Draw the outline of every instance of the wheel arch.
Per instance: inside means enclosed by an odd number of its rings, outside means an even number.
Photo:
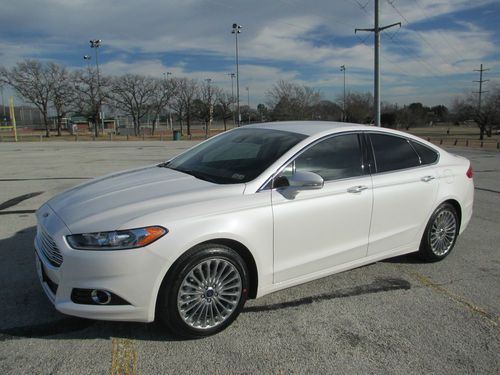
[[[438,207],[445,203],[447,203],[451,204],[454,208],[457,214],[458,218],[458,227],[457,231],[459,234],[462,220],[462,209],[460,203],[456,200],[452,198],[445,200],[438,205]]]
[[[164,275],[156,294],[155,307],[155,316],[157,316],[158,310],[158,306],[161,294],[171,276],[173,271],[180,262],[184,261],[185,257],[197,246],[209,244],[218,245],[216,244],[227,246],[239,254],[243,259],[248,269],[250,282],[250,288],[248,292],[248,298],[252,299],[256,298],[258,289],[258,272],[255,260],[252,254],[248,248],[240,242],[232,239],[224,238],[215,238],[200,242],[192,246],[178,257],[172,264]]]

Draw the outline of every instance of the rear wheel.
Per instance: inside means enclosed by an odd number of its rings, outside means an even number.
[[[186,254],[177,262],[165,281],[159,296],[159,319],[175,334],[182,337],[191,338],[208,336],[221,331],[231,324],[241,312],[247,297],[248,285],[248,272],[244,261],[235,251],[223,245],[213,244],[205,244],[194,248]]]
[[[438,207],[431,217],[427,225],[420,245],[419,254],[424,260],[431,261],[437,261],[445,258],[452,250],[455,244],[458,234],[459,225],[457,212],[453,205],[448,203],[444,203]]]

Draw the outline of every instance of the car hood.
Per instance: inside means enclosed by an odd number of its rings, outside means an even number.
[[[163,167],[151,166],[106,176],[81,184],[56,196],[47,202],[50,207],[66,225],[72,233],[93,232],[122,229],[121,226],[131,220],[154,212],[183,205],[243,194],[245,185],[241,184],[233,185],[220,185],[198,179],[187,174]],[[145,225],[162,224],[160,223],[145,223]]]

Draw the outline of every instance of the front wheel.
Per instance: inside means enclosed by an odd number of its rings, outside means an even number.
[[[248,288],[248,272],[245,264],[241,256],[227,246],[214,244],[206,244],[194,248],[186,254],[176,263],[166,279],[159,296],[159,319],[175,334],[182,337],[191,338],[208,336],[220,332],[232,323],[240,313],[246,300]]]
[[[438,207],[431,217],[427,225],[422,238],[419,251],[420,257],[427,261],[437,261],[445,258],[450,253],[454,246],[458,235],[459,224],[457,212],[453,205],[448,203],[444,203]]]

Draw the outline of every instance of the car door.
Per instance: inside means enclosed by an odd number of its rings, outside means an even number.
[[[434,208],[438,185],[436,177],[436,171],[430,156],[420,157],[412,143],[406,137],[380,133],[369,133],[369,139],[372,145],[376,171],[372,176],[373,182],[373,205],[372,222],[370,232],[368,255],[372,255],[402,251],[406,249],[417,250],[422,230]]]
[[[298,155],[284,170],[281,175],[287,176],[299,171],[308,171],[317,173],[324,178],[324,185],[322,189],[295,191],[289,188],[273,188],[272,193],[272,200],[274,231],[274,282],[279,283],[307,277],[366,256],[372,203],[371,178],[364,167],[362,152],[362,139],[358,134],[351,133],[332,136],[317,142]]]

